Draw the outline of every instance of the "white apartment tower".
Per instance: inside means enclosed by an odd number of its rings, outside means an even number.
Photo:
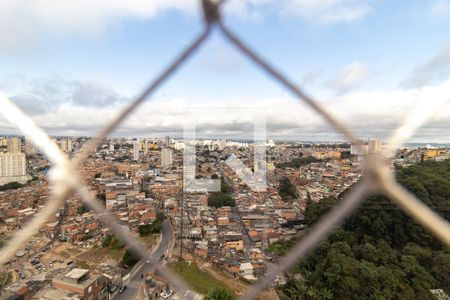
[[[164,168],[169,167],[172,165],[173,161],[173,150],[170,148],[162,148],[161,151],[161,166]]]
[[[72,152],[73,148],[72,138],[66,138],[66,139],[62,139],[60,142],[61,146],[61,150],[68,153]]]
[[[138,161],[139,159],[139,153],[140,155],[139,151],[140,149],[139,144],[139,140],[135,140],[133,143],[133,157],[134,161]]]
[[[7,141],[7,148],[9,153],[14,153],[21,152],[21,139],[17,137],[9,137]]]
[[[148,153],[148,142],[146,139],[144,142],[144,155],[147,155]]]
[[[20,152],[14,153],[0,153],[0,177],[15,177],[26,176],[26,161],[25,154]]]
[[[379,140],[369,140],[369,153],[372,154],[377,154],[381,153],[382,149],[382,142]]]

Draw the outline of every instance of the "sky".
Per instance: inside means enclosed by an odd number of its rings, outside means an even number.
[[[359,0],[228,0],[223,8],[222,15],[224,22],[254,50],[269,61],[329,111],[361,137],[385,139],[410,116],[426,111],[430,116],[428,121],[408,142],[450,142],[450,0],[407,1]],[[1,0],[0,5],[0,92],[12,100],[51,135],[93,135],[145,88],[204,28],[199,2],[195,0]],[[184,123],[195,123],[198,137],[248,138],[252,136],[252,123],[255,118],[265,118],[267,125],[267,137],[279,140],[339,140],[344,139],[317,114],[241,55],[216,29],[209,39],[191,59],[114,132],[115,136],[157,137],[168,135],[181,136]],[[0,134],[18,134],[17,129],[0,117]]]

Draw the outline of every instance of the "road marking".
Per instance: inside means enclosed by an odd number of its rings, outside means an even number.
[[[130,281],[127,285],[128,287],[133,288],[138,288],[142,283],[142,281],[140,281],[132,280],[134,281]]]

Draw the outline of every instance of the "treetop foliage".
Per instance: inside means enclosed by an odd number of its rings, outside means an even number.
[[[302,282],[293,278],[280,288],[281,295],[294,299],[433,299],[429,289],[443,289],[450,294],[450,250],[421,226],[403,212],[385,196],[375,195],[367,199],[363,205],[312,254],[291,269],[291,274],[300,273],[303,278]],[[398,181],[446,219],[450,220],[450,160],[442,162],[429,161],[403,169],[399,169],[396,174]],[[309,201],[305,213],[305,221],[309,227],[341,200],[342,196],[337,198],[326,198],[317,203]],[[272,244],[269,249],[281,255],[294,245],[293,240]]]

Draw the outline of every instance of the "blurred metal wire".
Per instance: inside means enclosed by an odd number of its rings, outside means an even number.
[[[44,153],[53,165],[49,178],[51,189],[50,199],[46,205],[46,209],[42,210],[24,227],[13,235],[0,254],[0,263],[7,261],[35,235],[44,224],[61,206],[69,193],[74,192],[79,194],[84,204],[91,208],[101,219],[131,250],[142,258],[146,258],[149,254],[144,245],[119,226],[115,217],[108,213],[77,176],[77,170],[86,160],[91,152],[106,138],[147,98],[171,76],[208,39],[212,26],[217,26],[232,45],[251,61],[321,116],[350,142],[359,140],[352,131],[322,105],[306,93],[237,37],[221,20],[220,6],[227,1],[201,0],[205,23],[205,29],[144,91],[101,130],[99,134],[84,145],[75,158],[70,161],[37,125],[9,100],[0,93],[0,112],[10,123],[14,125]],[[385,161],[421,126],[427,121],[433,111],[428,110],[414,113],[394,132],[382,157],[370,157],[365,164],[366,178],[356,185],[332,211],[321,219],[295,246],[279,263],[268,270],[266,276],[250,287],[242,299],[254,299],[273,282],[276,276],[286,271],[298,261],[319,246],[321,241],[325,240],[334,229],[346,220],[372,192],[383,192],[401,209],[429,230],[446,245],[450,247],[450,224],[395,181],[392,171],[386,166]],[[152,268],[158,271],[179,289],[190,289],[186,283],[161,265],[154,264]]]

